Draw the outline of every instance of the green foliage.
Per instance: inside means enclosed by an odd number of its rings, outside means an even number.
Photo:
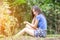
[[[19,5],[27,2],[24,0],[6,0],[11,3],[9,4],[13,6]]]
[[[16,0],[12,3],[15,5],[19,5],[23,3],[27,3],[26,2],[25,0]]]

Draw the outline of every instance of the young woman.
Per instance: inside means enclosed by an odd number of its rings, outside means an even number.
[[[23,29],[17,34],[15,35],[21,35],[25,33],[25,32],[29,34],[30,35],[37,37],[46,37],[47,31],[47,22],[45,17],[42,13],[40,9],[36,6],[33,6],[32,9],[32,14],[33,18],[32,23],[27,22],[29,21],[24,21],[24,24],[26,24],[26,27]]]

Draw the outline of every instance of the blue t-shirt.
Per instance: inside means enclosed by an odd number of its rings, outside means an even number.
[[[42,14],[40,14],[36,16],[36,18],[38,21],[38,28],[42,29],[43,30],[47,30],[47,22],[45,16]]]

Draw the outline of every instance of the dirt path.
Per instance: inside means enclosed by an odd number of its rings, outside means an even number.
[[[60,40],[60,37],[49,37],[43,38],[39,38],[28,36],[22,36],[18,37],[12,37],[0,38],[0,40]]]

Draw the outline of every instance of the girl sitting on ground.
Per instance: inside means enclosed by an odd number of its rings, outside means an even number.
[[[32,16],[33,18],[32,23],[27,22],[29,21],[24,21],[24,24],[26,24],[26,27],[24,28],[18,33],[15,35],[22,35],[26,32],[28,34],[32,36],[39,37],[46,37],[47,31],[47,22],[45,17],[42,12],[39,8],[38,6],[33,6],[32,9]]]

